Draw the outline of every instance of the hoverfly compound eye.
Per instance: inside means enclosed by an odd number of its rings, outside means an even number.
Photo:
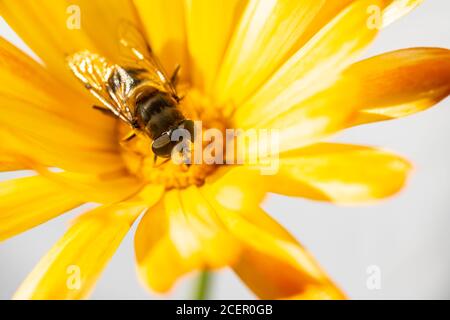
[[[172,141],[169,133],[164,133],[159,137],[154,140],[152,144],[152,150],[154,154],[158,156],[163,158],[167,158],[171,156],[171,153],[173,149],[174,145],[173,141]]]

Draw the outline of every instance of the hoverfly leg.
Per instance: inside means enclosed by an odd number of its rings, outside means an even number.
[[[106,115],[114,117],[116,117],[116,116],[112,111],[105,107],[97,105],[94,105],[93,107],[94,109],[99,111]]]
[[[161,166],[170,160],[170,158],[165,159],[164,161],[159,164],[157,164],[157,161],[158,157],[155,153],[153,161],[153,167],[156,168],[160,167]]]
[[[178,79],[178,74],[181,68],[182,67],[178,64],[175,69],[171,76],[170,81],[174,87],[177,85]]]
[[[136,137],[137,136],[135,132],[131,131],[126,135],[126,136],[122,138],[121,142],[126,142],[130,141]]]
[[[132,140],[136,137],[137,137],[136,133],[132,131],[126,135],[126,136],[119,141],[120,146],[129,152],[130,152],[137,156],[142,157],[143,157],[143,154],[140,152],[132,149],[132,148],[126,143]]]
[[[178,77],[179,72],[181,68],[182,67],[178,64],[172,74],[170,78],[170,81],[172,85],[174,88],[177,86],[179,78]],[[174,97],[178,104],[182,99],[183,99],[178,96],[176,92],[175,91]]]

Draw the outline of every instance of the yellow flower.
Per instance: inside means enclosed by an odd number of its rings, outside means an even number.
[[[259,298],[338,299],[345,297],[302,246],[258,206],[268,192],[342,204],[370,202],[393,195],[403,186],[410,167],[407,161],[396,155],[376,148],[319,142],[336,132],[357,125],[402,117],[426,109],[446,97],[450,91],[450,53],[448,49],[418,48],[395,51],[355,63],[355,59],[372,41],[380,29],[415,7],[421,1],[363,0],[216,0],[117,0],[113,1],[75,0],[5,0],[0,2],[0,14],[40,58],[45,66],[34,61],[2,38],[0,45],[0,123],[0,170],[35,169],[38,175],[0,182],[0,240],[8,239],[84,203],[93,202],[101,204],[97,208],[80,216],[25,280],[14,296],[20,299],[75,299],[88,297],[106,264],[133,223],[141,216],[135,237],[136,260],[140,278],[154,292],[167,292],[185,274],[197,270],[230,267]],[[78,83],[66,64],[66,55],[82,50],[98,53],[112,60],[117,59],[117,41],[114,31],[122,19],[141,26],[156,54],[170,74],[178,63],[182,66],[180,90],[187,94],[182,108],[208,127],[255,128],[275,128],[280,132],[280,171],[274,175],[262,175],[253,167],[193,165],[187,169],[170,163],[153,169],[148,140],[140,139],[125,146],[119,142],[126,126],[91,108],[98,102]],[[78,5],[81,29],[68,28],[67,20],[72,13],[67,7]],[[78,273],[78,283],[71,278],[73,269]]]

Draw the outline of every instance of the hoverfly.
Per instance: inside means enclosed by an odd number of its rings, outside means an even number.
[[[68,57],[68,64],[73,73],[98,100],[102,105],[92,107],[115,116],[129,125],[132,130],[122,141],[128,141],[136,137],[136,133],[145,133],[152,141],[152,150],[155,156],[155,162],[157,157],[169,158],[178,141],[173,141],[172,136],[175,129],[186,129],[193,138],[194,122],[186,119],[178,108],[180,100],[175,87],[179,67],[177,67],[172,76],[168,78],[162,66],[154,55],[142,34],[131,24],[122,23],[119,27],[119,51],[122,61],[118,64],[111,63],[98,54],[87,51],[78,52]]]

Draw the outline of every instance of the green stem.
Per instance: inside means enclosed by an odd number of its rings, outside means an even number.
[[[204,300],[208,299],[211,287],[212,274],[210,272],[206,271],[202,271],[199,276],[196,285],[194,299],[199,300]]]

